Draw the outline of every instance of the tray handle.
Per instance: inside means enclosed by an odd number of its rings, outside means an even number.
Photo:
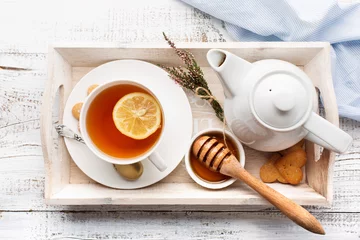
[[[314,101],[317,106],[321,98],[325,113],[325,119],[336,126],[339,126],[339,118],[331,71],[331,52],[330,54],[331,47],[329,43],[328,45],[321,49],[317,55],[306,65],[304,67],[305,72],[309,75],[318,91],[318,97]],[[333,190],[332,186],[333,178],[333,167],[335,159],[335,154],[334,152],[307,141],[306,146],[308,161],[306,165],[307,182],[314,190],[324,196],[329,204],[331,204],[333,196]]]
[[[59,137],[55,130],[53,122],[53,112],[55,106],[60,122],[63,116],[64,108],[68,90],[65,89],[70,89],[72,70],[71,66],[56,50],[50,47],[48,55],[48,79],[42,101],[40,121],[40,129],[46,176],[45,189],[45,198],[48,199],[54,194],[62,189],[64,185],[69,182],[70,176],[69,166],[66,166],[64,159],[68,156],[63,139]]]

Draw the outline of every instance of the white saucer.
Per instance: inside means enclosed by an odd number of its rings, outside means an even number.
[[[93,84],[99,84],[115,80],[132,80],[140,83],[148,81],[151,81],[154,86],[152,90],[161,103],[163,108],[169,113],[164,129],[164,135],[157,150],[166,162],[168,167],[164,172],[160,172],[151,163],[148,159],[142,161],[144,168],[144,173],[137,181],[128,181],[122,178],[115,170],[112,164],[104,161],[96,156],[83,144],[71,139],[65,139],[65,143],[72,158],[78,167],[89,177],[99,183],[109,187],[121,189],[133,189],[145,187],[155,183],[159,181],[171,173],[181,161],[189,145],[192,134],[192,115],[190,105],[185,93],[180,86],[175,84],[165,71],[154,65],[146,62],[135,60],[117,60],[102,65],[94,69],[87,74],[76,84],[67,101],[64,110],[63,123],[77,133],[81,135],[78,130],[78,121],[73,117],[71,112],[73,105],[79,102],[84,102],[87,94],[87,88]]]

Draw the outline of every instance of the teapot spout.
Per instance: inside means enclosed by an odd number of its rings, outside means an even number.
[[[233,98],[236,94],[238,88],[248,73],[252,68],[252,64],[229,52],[224,50],[216,49],[210,49],[207,54],[207,59],[210,65],[217,74],[222,85],[224,90],[225,98]]]
[[[212,49],[208,51],[207,55],[207,59],[212,68],[216,68],[214,69],[221,67],[224,63],[226,59],[227,52],[222,50],[216,49]]]

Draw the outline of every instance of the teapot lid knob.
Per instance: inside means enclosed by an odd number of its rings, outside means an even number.
[[[284,112],[289,111],[295,107],[295,98],[291,90],[289,89],[288,91],[284,90],[277,92],[279,93],[274,94],[273,99],[272,98],[273,103],[277,109]]]

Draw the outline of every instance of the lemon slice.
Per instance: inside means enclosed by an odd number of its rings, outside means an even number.
[[[134,139],[144,139],[148,137],[156,131],[160,127],[161,121],[161,110],[158,103],[151,95],[143,93],[138,92],[134,92],[126,95],[121,98],[116,104],[113,110],[113,115],[112,113],[113,120],[117,129],[123,134]]]

